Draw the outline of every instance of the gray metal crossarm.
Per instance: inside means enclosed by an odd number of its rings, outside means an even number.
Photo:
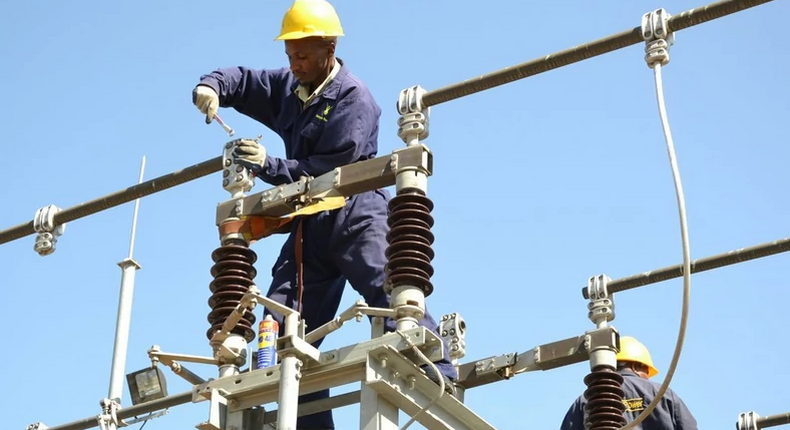
[[[364,375],[368,351],[381,346],[389,346],[398,351],[403,351],[405,359],[417,359],[411,353],[411,346],[397,333],[388,333],[381,337],[331,351],[322,353],[318,363],[305,363],[299,385],[301,395],[362,380]],[[231,412],[277,401],[280,379],[280,365],[236,375],[224,377],[196,386],[193,391],[193,403],[211,397],[211,390],[216,390],[229,400],[228,407]],[[434,333],[421,326],[403,333],[432,361],[437,361],[443,358],[442,342]]]
[[[520,354],[510,353],[462,364],[459,368],[459,378],[456,384],[466,389],[473,388],[509,379],[518,374],[538,370],[544,371],[583,362],[589,359],[589,352],[592,346],[611,346],[618,349],[619,343],[619,335],[614,327],[610,326],[590,331],[583,335],[541,345]]]
[[[413,417],[421,424],[430,430],[495,430],[495,428],[450,394],[445,393],[440,396],[441,390],[439,386],[428,378],[416,364],[406,359],[391,347],[383,346],[369,352],[364,384],[376,391],[378,395]]]
[[[400,170],[417,168],[430,175],[432,171],[432,154],[426,146],[419,145],[393,151],[392,154],[339,167],[318,177],[300,180],[290,184],[274,187],[254,194],[220,203],[217,208],[216,223],[220,226],[226,219],[249,216],[261,216],[278,217],[287,215],[300,208],[304,201],[329,197],[343,196],[347,197],[364,192],[395,185],[396,175]]]
[[[54,225],[58,226],[96,213],[164,190],[220,171],[222,167],[222,157],[217,157],[138,184],[105,196],[68,208],[61,210],[54,214]],[[0,245],[35,233],[34,222],[32,221],[1,231],[0,232]]]
[[[640,27],[635,27],[595,41],[579,45],[506,68],[427,92],[422,97],[422,108],[433,106],[542,73],[601,55],[636,44],[643,43]],[[674,32],[710,21],[766,3],[773,0],[722,0],[674,15],[669,19],[668,26]]]
[[[775,241],[760,244],[694,260],[691,263],[691,272],[696,273],[711,270],[722,267],[773,255],[790,251],[790,236]],[[683,264],[671,266],[645,272],[607,282],[607,291],[611,294],[651,284],[665,281],[683,276]],[[584,287],[581,293],[585,299],[590,299],[588,288]]]

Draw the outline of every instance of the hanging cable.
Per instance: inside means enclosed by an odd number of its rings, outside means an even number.
[[[690,297],[691,265],[685,198],[675,152],[674,145],[665,105],[662,76],[662,66],[669,63],[669,47],[674,43],[674,36],[668,27],[669,14],[662,9],[643,15],[642,26],[642,35],[646,42],[646,54],[645,59],[648,65],[654,72],[656,93],[660,119],[666,143],[676,194],[679,216],[683,257],[683,296],[680,325],[675,348],[671,362],[665,378],[652,402],[648,406],[636,419],[620,430],[626,430],[636,428],[656,407],[668,389],[675,372],[683,346],[687,324]]]

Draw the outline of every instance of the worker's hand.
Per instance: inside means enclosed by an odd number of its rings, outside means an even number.
[[[233,152],[235,162],[250,169],[255,173],[257,173],[265,168],[266,160],[266,149],[261,145],[255,141],[246,139],[242,139],[237,145]]]
[[[206,123],[208,124],[212,122],[219,106],[219,99],[217,94],[211,87],[204,85],[197,85],[193,91],[193,102],[200,112],[206,114]]]

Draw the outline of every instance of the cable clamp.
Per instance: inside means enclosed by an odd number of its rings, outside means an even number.
[[[38,233],[35,242],[34,249],[39,255],[44,256],[52,254],[55,250],[57,239],[65,232],[65,223],[55,226],[54,217],[61,209],[54,205],[48,205],[37,210],[33,218],[33,230]]]
[[[600,274],[589,278],[587,287],[590,299],[588,306],[588,318],[596,325],[606,322],[610,322],[615,318],[614,303],[614,298],[608,293],[608,284],[613,280],[604,274]]]
[[[399,127],[398,135],[407,145],[415,139],[424,140],[429,136],[429,129],[430,107],[423,108],[422,103],[422,97],[427,91],[419,85],[415,85],[401,91],[396,106],[400,116],[397,123]]]
[[[645,61],[652,70],[658,62],[662,67],[670,62],[669,49],[674,43],[674,34],[669,27],[668,22],[671,16],[665,9],[661,8],[642,15],[641,24],[641,32],[643,40],[646,42],[645,51]]]
[[[759,430],[760,428],[757,423],[759,416],[755,411],[740,413],[738,419],[737,426],[737,430]]]

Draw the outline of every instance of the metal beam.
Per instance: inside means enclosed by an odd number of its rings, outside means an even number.
[[[302,376],[299,382],[300,395],[308,394],[313,392],[362,380],[364,376],[365,365],[368,351],[381,346],[386,345],[400,351],[409,359],[415,359],[410,352],[410,347],[401,336],[395,333],[389,333],[384,336],[332,351],[322,353],[319,363],[306,362],[301,372]],[[229,401],[229,411],[232,412],[277,401],[280,379],[280,365],[257,370],[251,372],[220,378],[195,387],[193,391],[193,401],[197,402],[210,397],[212,389],[221,392]],[[441,340],[432,332],[421,327],[402,332],[431,360],[436,361],[442,358]]]
[[[58,226],[137,199],[149,195],[150,195],[222,170],[222,157],[217,157],[150,180],[114,193],[59,211],[54,216],[54,225]],[[18,225],[0,232],[0,245],[35,233],[32,220],[27,223]]]
[[[460,365],[457,385],[467,389],[473,388],[509,379],[520,373],[535,371],[545,371],[586,361],[589,359],[590,345],[619,347],[619,336],[615,328],[610,326],[589,331],[583,335],[541,345],[522,353],[509,353],[478,360]]]
[[[376,391],[379,395],[402,410],[429,430],[495,430],[495,428],[450,394],[444,392],[440,397],[441,389],[437,384],[429,379],[415,363],[406,359],[391,347],[383,346],[368,353],[367,365],[364,384]]]
[[[365,192],[394,185],[397,172],[405,168],[417,168],[430,175],[432,171],[432,154],[426,146],[420,145],[396,150],[392,154],[339,167],[320,176],[311,179],[303,178],[294,183],[270,188],[254,194],[220,203],[217,208],[216,224],[219,225],[228,218],[250,216],[281,217],[299,209],[303,201],[311,199],[342,196],[346,197]]]
[[[695,260],[691,261],[691,272],[696,273],[710,270],[751,260],[790,251],[790,237],[770,242],[761,244]],[[651,284],[656,283],[683,276],[682,269],[682,264],[645,272],[612,281],[607,284],[607,289],[610,294],[624,291]],[[582,290],[582,294],[585,299],[589,299],[589,293],[586,286]]]
[[[639,43],[644,43],[641,33],[641,27],[636,27],[604,38],[541,57],[458,83],[427,92],[422,96],[422,107],[433,106],[545,72],[598,56]],[[669,19],[668,26],[673,31],[677,31],[772,1],[773,0],[723,0],[674,15]]]
[[[148,402],[123,408],[118,410],[117,415],[121,420],[154,412],[192,402],[193,391],[189,391]],[[98,413],[94,416],[58,426],[48,427],[47,430],[83,430],[98,427]]]

